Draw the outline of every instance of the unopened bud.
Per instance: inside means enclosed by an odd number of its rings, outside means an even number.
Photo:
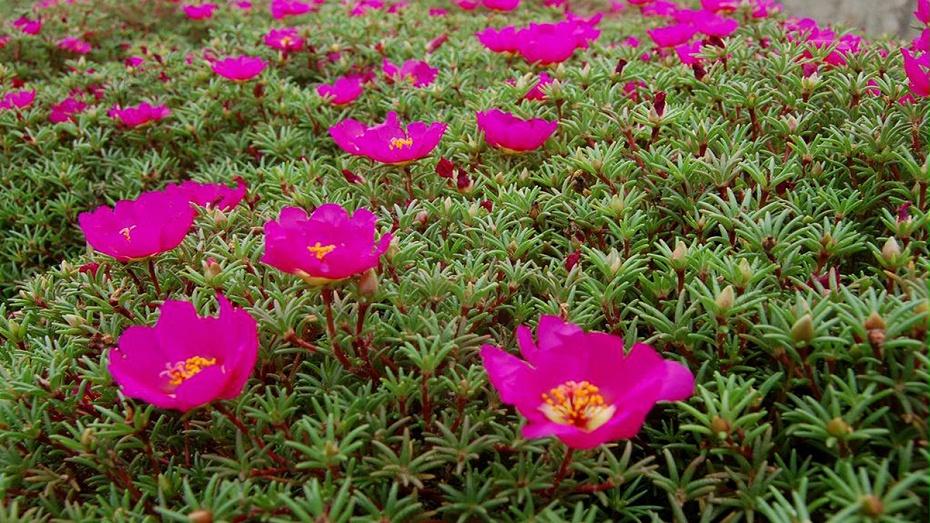
[[[195,510],[188,515],[190,523],[213,523],[213,516],[211,511],[207,510]]]
[[[811,314],[806,314],[795,322],[790,331],[791,338],[797,343],[808,343],[815,337],[814,328]]]
[[[723,313],[730,309],[735,304],[735,297],[734,290],[732,285],[727,285],[717,296],[715,301],[719,312]]]
[[[826,428],[829,435],[836,438],[840,439],[844,438],[853,432],[853,428],[840,417],[835,417],[829,422],[827,424]]]
[[[861,512],[870,518],[878,518],[883,514],[885,509],[883,503],[880,498],[872,494],[863,496],[860,500],[862,507]]]
[[[429,216],[428,211],[420,211],[415,215],[414,220],[418,225],[422,226],[426,224],[428,220]]]
[[[687,260],[688,248],[681,239],[677,239],[674,251],[671,253],[670,262],[671,267],[677,272],[684,271],[687,267]]]
[[[731,427],[730,423],[726,420],[718,416],[714,416],[711,421],[710,428],[714,435],[721,439],[725,439],[726,436],[729,435]]]
[[[900,246],[894,237],[889,237],[882,248],[881,253],[883,260],[890,265],[896,265],[897,262],[901,254]]]
[[[863,325],[866,330],[875,330],[873,329],[886,330],[886,325],[883,319],[877,312],[873,311],[865,321]]]
[[[371,298],[377,293],[379,286],[379,277],[375,269],[370,269],[363,273],[358,282],[358,292],[361,297],[367,298]]]

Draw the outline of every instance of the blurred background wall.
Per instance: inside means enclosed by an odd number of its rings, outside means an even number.
[[[823,23],[840,24],[851,27],[860,27],[870,36],[891,35],[910,39],[918,35],[917,22],[912,12],[916,10],[917,0],[781,0],[786,14],[803,18],[809,17]]]

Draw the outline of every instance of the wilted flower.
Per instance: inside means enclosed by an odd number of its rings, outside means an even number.
[[[317,87],[317,92],[321,97],[328,98],[330,103],[337,106],[347,105],[357,99],[363,93],[362,78],[358,75],[351,75],[339,78],[332,84],[324,84]]]
[[[0,109],[23,109],[29,107],[33,102],[36,96],[36,89],[30,90],[20,90],[7,93],[0,102]]]
[[[165,105],[153,106],[147,102],[143,102],[136,106],[131,106],[121,109],[117,104],[107,113],[110,117],[117,120],[125,127],[132,128],[140,126],[169,116],[172,112]]]
[[[208,3],[197,5],[190,4],[182,6],[182,10],[189,19],[194,20],[202,20],[211,18],[218,6],[216,4]]]
[[[367,157],[380,162],[390,164],[405,164],[426,157],[438,144],[446,129],[446,124],[435,122],[428,125],[422,122],[412,122],[404,129],[399,122],[395,112],[389,112],[385,123],[368,128],[356,120],[347,119],[330,128],[329,132],[340,148],[353,155]]]
[[[430,66],[426,61],[407,60],[400,67],[383,57],[383,62],[382,70],[385,75],[397,81],[405,81],[409,82],[415,87],[426,87],[434,82],[438,74],[438,69]]]
[[[289,28],[272,29],[265,35],[264,40],[265,44],[276,49],[287,52],[297,51],[304,48],[305,40],[299,36],[296,28],[288,27]]]
[[[88,105],[84,102],[76,99],[72,97],[68,97],[58,104],[53,104],[51,113],[48,118],[51,123],[58,123],[68,121],[73,121],[73,115],[83,112]]]
[[[910,83],[909,87],[915,95],[923,97],[930,95],[930,81],[928,81],[928,69],[930,69],[930,53],[923,53],[919,56],[914,56],[906,49],[902,48],[901,51],[904,61],[904,69]]]
[[[239,56],[234,57],[228,57],[222,60],[215,61],[210,65],[213,72],[225,78],[235,81],[240,82],[249,80],[257,76],[265,69],[268,64],[261,57]]]
[[[170,195],[178,195],[199,206],[207,208],[214,208],[224,211],[231,210],[241,202],[245,195],[247,187],[243,179],[239,178],[237,186],[233,188],[223,184],[201,183],[188,180],[178,184],[170,184],[165,188],[165,192]]]
[[[71,51],[80,54],[86,54],[90,52],[92,48],[91,44],[80,39],[72,37],[66,37],[58,42],[57,46],[61,49]]]
[[[693,395],[694,376],[683,364],[663,359],[651,346],[636,342],[629,354],[625,354],[623,341],[619,337],[599,332],[586,333],[579,327],[554,316],[541,316],[537,331],[538,343],[534,342],[531,331],[523,326],[518,327],[517,338],[524,360],[495,347],[484,344],[480,353],[491,382],[505,403],[512,405],[530,422],[521,431],[525,438],[555,436],[571,448],[589,449],[609,441],[633,437],[638,433],[648,413],[658,401],[681,401]]]
[[[219,399],[232,399],[240,394],[256,363],[258,350],[257,322],[243,309],[234,307],[224,296],[218,294],[219,312],[218,317],[200,317],[190,302],[166,300],[160,309],[160,314],[155,326],[131,326],[120,337],[117,348],[110,350],[108,369],[125,396],[140,399],[161,408],[186,411]]]
[[[92,212],[84,212],[79,215],[79,225],[91,247],[120,261],[125,262],[142,259],[173,249],[179,245],[189,231],[196,213],[186,197],[161,191],[152,191],[141,194],[136,200],[120,200],[114,208],[102,206]]]
[[[495,147],[514,152],[528,151],[540,147],[555,132],[559,122],[549,122],[545,120],[536,118],[528,120],[523,120],[513,115],[496,109],[476,113],[478,128],[484,132],[487,143]]]
[[[351,218],[342,206],[335,204],[320,205],[308,218],[306,211],[295,207],[284,207],[277,221],[270,221],[265,224],[265,251],[262,262],[285,272],[297,275],[310,285],[323,285],[351,277],[378,266],[380,256],[387,250],[392,238],[390,233],[384,234],[376,244],[375,239],[376,215],[364,209],[357,210]]]

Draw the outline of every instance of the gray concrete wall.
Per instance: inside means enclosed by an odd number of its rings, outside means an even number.
[[[869,36],[891,35],[909,39],[915,37],[919,34],[917,27],[919,23],[913,15],[917,4],[917,0],[781,0],[785,13],[792,16],[809,17],[823,23],[840,24],[851,27],[859,27]]]

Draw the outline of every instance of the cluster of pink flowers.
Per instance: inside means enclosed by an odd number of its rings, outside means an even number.
[[[519,54],[529,62],[545,65],[563,62],[572,56],[576,50],[588,48],[589,44],[600,36],[600,30],[596,28],[600,20],[600,15],[589,20],[573,18],[557,23],[532,23],[527,27],[519,29],[513,26],[497,29],[489,28],[476,34],[479,41],[490,50],[497,53]]]
[[[838,38],[833,30],[828,27],[820,27],[813,19],[790,19],[786,25],[786,30],[789,40],[800,43],[811,45],[818,49],[831,49],[830,53],[823,59],[823,63],[835,66],[841,66],[846,64],[848,55],[859,53],[862,49],[863,39],[859,36],[852,34],[845,34]],[[811,59],[814,55],[807,49],[803,55],[805,59]]]

